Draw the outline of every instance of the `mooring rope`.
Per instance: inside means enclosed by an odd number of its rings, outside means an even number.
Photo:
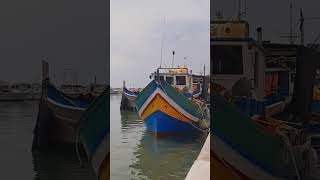
[[[82,167],[82,162],[81,158],[78,148],[79,139],[80,133],[80,131],[78,127],[77,129],[76,141],[75,146],[76,154],[80,164],[80,167]]]
[[[204,130],[200,128],[195,125],[190,121],[188,121],[188,123],[198,130],[203,133],[206,133],[210,132],[210,129]],[[162,84],[163,83],[159,82],[156,81],[158,85],[160,85],[162,89],[167,96],[169,96],[162,85]],[[177,111],[180,115],[184,116],[181,112]],[[202,111],[201,111],[202,119],[204,117]],[[200,105],[198,104],[197,104],[198,106]],[[201,110],[201,108],[199,109]],[[207,123],[206,125],[208,125]]]

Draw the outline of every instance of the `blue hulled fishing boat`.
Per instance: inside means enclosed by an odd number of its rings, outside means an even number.
[[[163,134],[172,133],[178,133],[196,131],[200,128],[199,124],[203,119],[203,114],[201,105],[190,100],[190,94],[192,99],[192,94],[187,91],[183,91],[189,86],[191,87],[190,79],[186,68],[171,68],[171,73],[166,76],[155,76],[155,80],[152,80],[143,90],[138,96],[136,100],[136,108],[140,116],[144,121],[148,130],[154,133],[165,133]],[[178,90],[180,86],[182,90]],[[175,83],[177,86],[173,87]]]

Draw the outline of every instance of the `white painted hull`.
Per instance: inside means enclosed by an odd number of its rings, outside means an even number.
[[[283,178],[276,177],[269,173],[263,169],[255,165],[232,148],[213,133],[212,132],[213,139],[211,143],[211,151],[212,151],[217,155],[220,160],[226,162],[225,166],[230,166],[230,170],[233,169],[237,169],[238,173],[237,173],[240,177],[239,172],[243,175],[250,179],[255,180],[257,179],[262,180],[279,180]]]

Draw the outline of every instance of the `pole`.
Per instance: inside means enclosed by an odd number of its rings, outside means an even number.
[[[300,8],[300,27],[301,41],[301,45],[304,45],[304,20],[302,8]]]
[[[293,41],[293,28],[292,26],[293,22],[292,11],[293,7],[291,2],[290,4],[290,36],[289,41],[290,39],[290,44],[291,44],[295,43]]]
[[[165,16],[164,19],[164,25],[163,34],[161,48],[161,54],[160,65],[160,69],[162,65],[163,51],[164,40],[165,34]]]
[[[172,64],[172,69],[174,65],[174,59],[175,51],[173,51],[173,55]]]

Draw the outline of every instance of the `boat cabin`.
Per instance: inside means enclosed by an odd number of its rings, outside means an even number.
[[[175,68],[158,68],[158,72],[155,72],[150,75],[150,79],[152,79],[156,80],[158,75],[160,80],[164,80],[170,84],[174,87],[182,91],[185,88],[187,88],[190,93],[194,92],[194,90],[196,87],[200,87],[199,84],[199,80],[194,81],[193,74],[192,76],[192,71],[189,72],[188,68],[184,67],[179,67]]]
[[[261,29],[258,29],[258,36],[260,40],[256,41],[249,37],[249,26],[248,22],[240,20],[233,20],[227,21],[220,19],[211,21],[210,43],[211,59],[211,77],[212,81],[233,92],[231,94],[237,94],[237,91],[246,92],[245,94],[251,94],[252,97],[259,100],[263,99],[265,95],[265,52],[260,42],[261,38]],[[242,96],[241,93],[237,96]]]

